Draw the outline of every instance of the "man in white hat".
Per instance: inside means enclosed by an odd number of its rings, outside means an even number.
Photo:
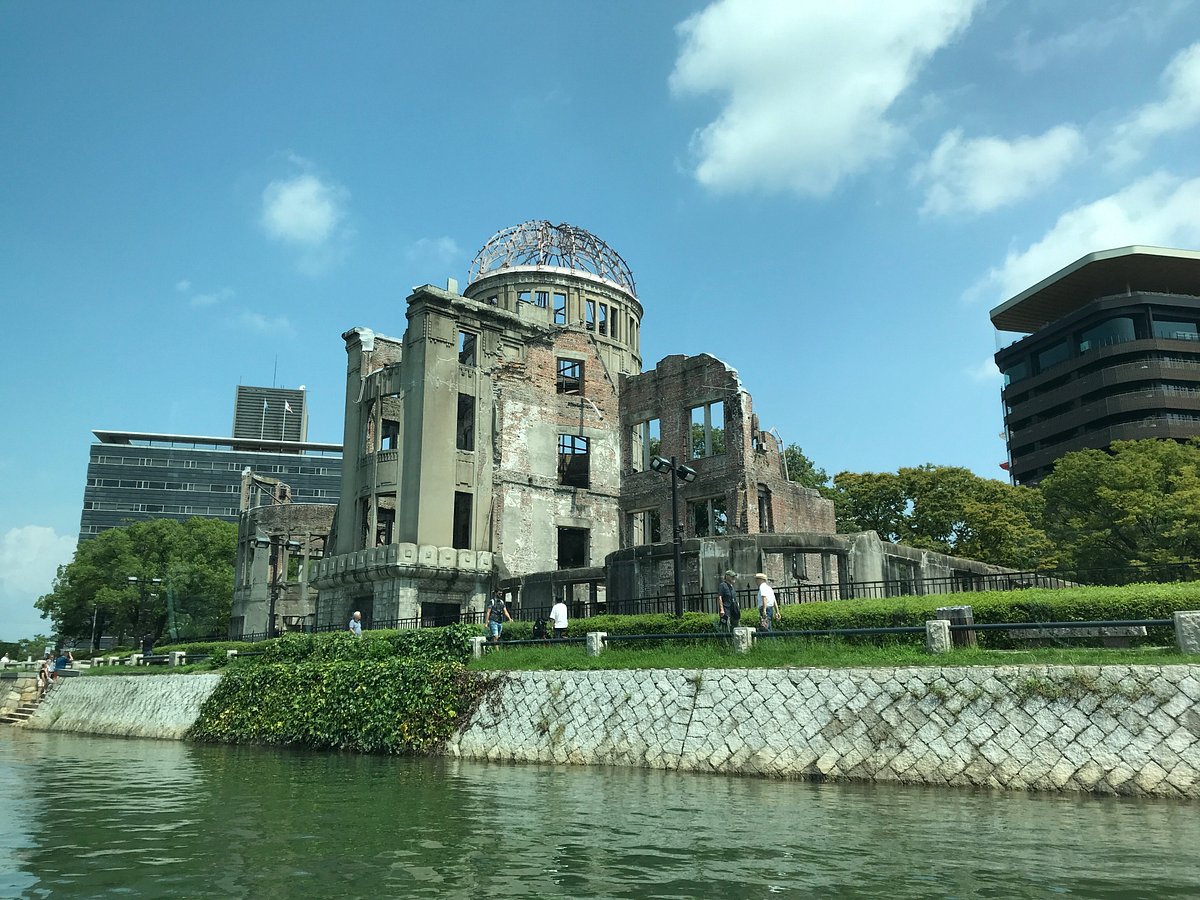
[[[778,605],[774,591],[767,581],[767,576],[763,573],[756,573],[755,577],[758,583],[758,594],[757,605],[760,615],[760,625],[764,625],[764,630],[769,631],[773,630],[773,624],[778,612]]]

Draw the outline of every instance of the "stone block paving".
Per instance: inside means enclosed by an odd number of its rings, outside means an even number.
[[[482,759],[654,767],[781,777],[876,781],[1163,796],[1200,797],[1200,666],[1047,667],[1041,666],[872,669],[629,670],[509,673],[499,691],[447,745],[448,754]]]

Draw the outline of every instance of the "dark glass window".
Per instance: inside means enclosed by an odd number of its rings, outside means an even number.
[[[1038,371],[1043,372],[1055,365],[1070,358],[1071,352],[1067,341],[1062,341],[1036,353],[1036,362]]]
[[[1137,337],[1133,319],[1125,317],[1117,317],[1103,322],[1089,328],[1080,334],[1079,352],[1084,353],[1105,346],[1133,340]]]
[[[1157,338],[1194,341],[1200,340],[1200,332],[1197,328],[1197,324],[1193,322],[1167,321],[1154,321],[1154,336]]]

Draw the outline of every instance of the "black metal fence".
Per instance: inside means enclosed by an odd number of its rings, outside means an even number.
[[[779,586],[774,588],[778,601],[783,605],[834,600],[875,599],[902,596],[952,595],[988,591],[1011,591],[1040,588],[1063,589],[1097,585],[1115,586],[1151,582],[1187,582],[1200,580],[1200,560],[1176,563],[1134,565],[1116,568],[1067,570],[1030,570],[986,575],[961,572],[944,577]],[[675,599],[673,593],[639,598],[568,602],[569,619],[584,619],[607,614],[628,615],[675,614]],[[412,629],[438,627],[456,623],[483,625],[484,611],[464,611],[455,617],[440,614],[403,618],[378,619],[363,623],[367,629]],[[717,615],[715,586],[712,592],[684,594],[683,611]],[[518,603],[508,610],[515,621],[545,621],[549,616],[550,606],[523,607]],[[744,609],[754,609],[757,599],[756,589],[737,591],[739,605]],[[309,633],[345,632],[348,626],[342,622],[306,628]],[[253,633],[231,638],[224,635],[212,636],[207,640],[226,640],[261,641],[268,636],[264,633]]]

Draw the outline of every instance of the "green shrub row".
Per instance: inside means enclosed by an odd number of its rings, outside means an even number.
[[[295,663],[269,663],[229,669],[203,707],[188,737],[201,742],[244,743],[350,750],[367,753],[424,754],[436,749],[473,710],[491,682],[469,673],[461,664],[393,659],[374,660],[305,660]]]
[[[412,630],[366,630],[360,639],[347,632],[337,632],[317,634],[295,633],[249,646],[254,650],[262,650],[262,662],[275,663],[310,661],[353,661],[403,659],[430,662],[466,662],[471,656],[471,638],[484,633],[480,626],[457,624],[443,627]]]
[[[901,627],[922,627],[927,619],[934,618],[937,607],[971,605],[975,623],[1126,620],[1135,619],[1170,619],[1175,610],[1200,609],[1200,582],[1176,583],[981,592],[869,599],[823,601],[782,606],[779,627],[785,630],[808,630]],[[717,621],[713,614],[686,613],[681,621],[670,615],[604,615],[571,621],[570,635],[580,637],[588,631],[604,631],[610,634],[712,633]],[[976,637],[981,645],[998,649],[1021,645],[1023,641],[1010,639],[1006,632],[979,632]],[[505,624],[504,638],[512,640],[532,638],[532,623],[514,622]],[[1173,643],[1172,629],[1151,629],[1146,642]],[[757,625],[755,610],[749,609],[742,612],[742,625]],[[858,640],[878,642],[879,638],[865,637]],[[901,637],[896,640],[921,640]]]

